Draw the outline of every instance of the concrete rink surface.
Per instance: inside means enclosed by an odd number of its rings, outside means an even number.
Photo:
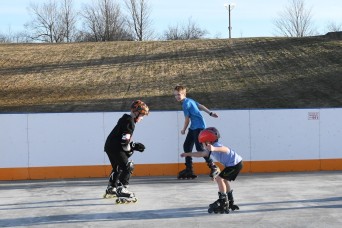
[[[174,177],[132,177],[130,183],[129,190],[134,192],[138,199],[138,203],[122,204],[116,204],[114,199],[102,199],[107,183],[107,178],[86,179],[15,181],[0,181],[0,227],[133,227],[173,227],[315,227],[342,227],[342,171],[329,172],[289,173],[255,174],[240,174],[233,184],[235,203],[240,206],[240,210],[225,214],[211,214],[207,213],[208,205],[218,199],[216,183],[211,181],[208,176],[203,175],[194,180],[178,180]]]

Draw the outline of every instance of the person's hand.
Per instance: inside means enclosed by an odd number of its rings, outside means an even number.
[[[131,146],[132,150],[139,151],[139,152],[143,152],[145,150],[145,146],[141,143],[137,142],[131,142]]]
[[[213,151],[214,149],[213,145],[208,143],[208,144],[205,145],[206,149],[209,151]]]
[[[213,112],[209,112],[211,113],[209,114],[211,117],[218,118],[218,117],[217,113]]]
[[[186,153],[181,153],[180,156],[182,157],[186,157]]]
[[[185,130],[181,130],[181,134],[184,135],[185,134]]]

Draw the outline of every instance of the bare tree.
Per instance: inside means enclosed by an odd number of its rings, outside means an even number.
[[[4,34],[0,33],[0,43],[11,43],[12,41],[12,34],[11,25],[10,27],[9,25],[7,34]]]
[[[129,15],[128,24],[129,22],[129,27],[134,30],[134,35],[135,33],[136,40],[141,41],[150,39],[153,35],[153,30],[151,29],[152,23],[151,19],[150,18],[151,8],[149,4],[148,5],[148,0],[125,0],[125,4],[127,9],[128,9]]]
[[[289,0],[289,4],[283,12],[279,13],[279,18],[274,21],[275,26],[278,34],[288,37],[300,37],[309,36],[314,34],[314,29],[311,27],[313,26],[311,13],[311,9],[307,9],[305,5],[305,0]]]
[[[184,39],[190,40],[193,39],[198,39],[203,38],[207,33],[208,35],[208,31],[204,29],[201,29],[195,22],[194,23],[190,17],[186,26],[187,27],[183,27],[183,33]]]
[[[174,26],[169,26],[168,31],[167,29],[164,33],[164,39],[167,40],[189,40],[200,39],[204,37],[204,36],[208,34],[207,30],[203,29],[201,29],[195,22],[194,23],[190,17],[187,24],[180,27],[178,24]]]
[[[64,41],[71,42],[71,37],[75,30],[76,19],[76,15],[72,9],[72,0],[64,0],[59,6],[56,0],[50,0],[50,1],[41,5],[33,3],[30,4],[28,9],[32,15],[33,19],[29,23],[25,24],[26,29],[31,32],[31,39],[33,40],[53,43],[64,42]]]
[[[28,8],[33,17],[33,20],[25,25],[31,32],[31,39],[46,42],[61,42],[60,37],[57,25],[58,16],[56,3],[52,1],[47,2],[49,3],[44,3],[43,5],[39,5],[31,2]]]
[[[10,40],[7,35],[3,34],[0,33],[0,43],[9,43],[10,41]]]
[[[23,30],[25,31],[20,31],[16,32],[13,34],[12,34],[11,38],[11,42],[14,43],[27,43],[32,42],[31,38],[30,37],[27,33],[27,31]]]
[[[97,0],[97,2],[93,1],[93,5],[84,5],[83,13],[81,14],[85,20],[84,23],[84,30],[80,32],[80,39],[84,41],[103,41],[126,40],[132,40],[133,38],[131,34],[129,33],[123,16],[119,4],[117,4],[115,0]]]
[[[177,25],[171,26],[170,25],[166,31],[164,31],[163,39],[168,40],[181,40],[185,39],[183,37],[181,27],[180,29],[178,23]]]
[[[329,22],[327,26],[327,32],[337,32],[342,31],[342,24],[338,24],[334,22]]]
[[[25,31],[12,32],[11,27],[9,27],[8,30],[7,34],[1,34],[0,32],[0,43],[26,43],[31,41],[29,37]]]
[[[64,0],[64,2],[61,7],[60,14],[61,26],[63,29],[64,38],[66,42],[71,42],[74,40],[74,36],[76,32],[76,29],[77,15],[73,9],[73,0]]]

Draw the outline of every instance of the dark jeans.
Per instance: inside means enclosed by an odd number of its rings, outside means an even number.
[[[192,152],[194,145],[195,145],[197,151],[202,151],[204,150],[201,143],[199,143],[198,139],[199,133],[204,129],[195,129],[193,130],[189,129],[185,140],[183,146],[183,148],[184,152],[189,153],[187,152]],[[192,157],[186,157],[185,159],[185,163],[186,167],[191,168],[192,168]],[[214,162],[208,157],[204,157],[205,160],[208,164]]]

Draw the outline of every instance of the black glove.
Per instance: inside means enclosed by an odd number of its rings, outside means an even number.
[[[143,152],[145,150],[145,146],[141,143],[137,142],[131,142],[131,146],[132,150],[137,150],[135,151]]]
[[[128,158],[132,156],[134,152],[133,149],[132,151],[126,152]]]

